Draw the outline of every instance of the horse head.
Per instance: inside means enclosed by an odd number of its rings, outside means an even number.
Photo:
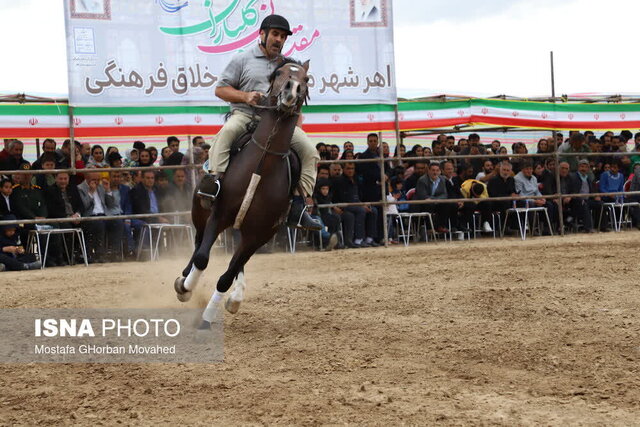
[[[305,101],[309,98],[308,89],[308,84],[309,78],[307,74],[309,66],[309,59],[302,64],[289,58],[284,58],[282,62],[270,76],[270,88],[268,94],[269,104],[275,106],[278,111],[284,114],[289,115],[297,114]]]

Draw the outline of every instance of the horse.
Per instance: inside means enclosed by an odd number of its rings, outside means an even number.
[[[284,58],[270,77],[270,87],[264,98],[266,105],[257,108],[260,119],[247,144],[233,158],[222,181],[220,194],[209,210],[195,191],[192,201],[192,220],[196,230],[194,251],[188,264],[173,284],[179,301],[185,302],[189,300],[201,275],[208,265],[211,247],[219,234],[235,223],[234,228],[239,228],[242,240],[234,253],[226,271],[219,278],[216,287],[202,316],[201,330],[222,320],[221,300],[233,284],[235,288],[225,303],[225,309],[234,315],[238,310],[245,291],[244,267],[253,254],[273,237],[286,214],[291,202],[293,183],[297,178],[295,168],[299,177],[299,160],[290,150],[290,142],[299,117],[301,108],[308,98],[308,76],[309,60],[303,64]]]

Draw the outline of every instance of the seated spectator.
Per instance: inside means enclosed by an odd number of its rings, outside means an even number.
[[[377,211],[368,206],[348,206],[350,207],[336,208],[333,210],[341,216],[343,226],[345,246],[352,248],[378,246],[374,240],[377,235]],[[342,177],[336,178],[332,183],[333,203],[357,203],[361,202],[359,195],[358,183],[355,175],[355,164],[351,163],[345,163]]]
[[[316,180],[327,179],[331,178],[330,177],[330,167],[325,164],[323,164],[318,166],[318,168]]]
[[[353,160],[355,159],[355,155],[353,150],[345,150],[342,155],[340,159],[341,160]]]
[[[151,146],[146,149],[149,151],[151,161],[150,159],[150,161],[151,165],[155,164],[156,161],[158,157],[158,151],[156,147],[152,146]]]
[[[70,175],[66,172],[61,172],[55,175],[55,183],[45,189],[44,194],[48,214],[48,218],[68,218],[70,222],[53,224],[53,228],[75,228],[81,226],[77,219],[81,217],[82,204],[78,190],[74,185],[70,185]],[[62,237],[58,235],[51,235],[51,242],[52,246],[47,259],[47,266],[52,266],[65,265],[67,262],[63,255],[63,244]]]
[[[166,161],[167,161],[169,157],[173,152],[170,147],[166,146],[161,149],[161,156],[160,163],[158,163],[162,166],[166,165]]]
[[[153,165],[151,154],[148,149],[143,149],[139,151],[139,155],[138,166],[141,167],[149,167]]]
[[[43,189],[45,189],[55,183],[55,176],[51,173],[46,174],[36,174],[32,179],[32,184],[38,186]],[[54,153],[44,153],[39,160],[41,163],[41,170],[51,170],[55,169],[56,165],[56,161]]]
[[[440,165],[442,173],[441,175],[445,182],[447,193],[447,199],[458,199],[463,198],[461,191],[461,182],[454,172],[453,161],[442,161]],[[461,221],[458,217],[458,211],[463,207],[463,203],[458,202],[456,203],[450,203],[446,204],[446,209],[445,213],[453,229],[457,230],[467,228],[468,223],[465,219]]]
[[[591,151],[588,145],[587,145],[585,136],[581,133],[577,132],[572,134],[570,138],[568,143],[564,143],[558,148],[558,152],[563,153],[587,153]],[[582,158],[577,156],[570,156],[566,157],[561,157],[561,161],[565,161],[569,163],[572,172],[577,171],[578,163]]]
[[[122,157],[119,152],[115,151],[109,154],[107,158],[108,164],[110,168],[121,168],[123,165]]]
[[[91,144],[87,143],[82,143],[80,147],[80,152],[82,160],[85,164],[85,165],[90,161],[92,148],[91,150]]]
[[[533,165],[530,159],[526,159],[522,163],[522,170],[514,177],[516,192],[521,196],[529,196],[533,197],[542,195],[539,189],[537,180],[533,173]],[[519,201],[515,204],[519,206],[540,207],[545,207],[547,210],[552,224],[557,224],[557,205],[544,199],[533,199],[531,200]]]
[[[343,145],[343,151],[345,151],[349,150],[352,152],[354,152],[354,146],[352,142],[350,141],[346,141]]]
[[[338,178],[343,175],[342,174],[342,164],[336,163],[331,163],[329,169],[329,178],[332,179]]]
[[[338,160],[340,156],[340,149],[338,145],[334,144],[332,144],[332,145],[328,147],[329,153],[329,159],[332,160]]]
[[[171,195],[172,205],[170,209],[171,212],[187,211],[191,210],[193,192],[193,188],[188,185],[186,177],[186,170],[182,169],[175,169],[173,176],[173,180],[170,193]],[[183,218],[180,223],[184,222],[189,218]]]
[[[546,195],[551,195],[556,193],[557,189],[555,172],[556,166],[556,161],[552,158],[548,158],[545,163],[545,167],[541,174],[541,178],[539,181],[539,185],[541,194]]]
[[[482,171],[477,174],[475,179],[483,183],[488,182],[492,178],[497,175],[497,171],[495,170],[493,160],[487,159],[483,161]]]
[[[314,206],[316,206],[311,216],[315,219],[319,219],[323,225],[322,235],[323,243],[327,250],[331,250],[338,246],[341,221],[339,215],[333,212],[333,209],[327,208],[318,208],[317,205],[322,204],[328,204],[332,203],[332,197],[330,193],[330,182],[326,179],[321,179],[317,181],[313,196]]]
[[[105,262],[111,260],[118,253],[123,229],[121,221],[115,220],[93,220],[83,222],[82,226],[86,239],[88,259],[90,263]],[[100,174],[95,172],[85,173],[85,181],[79,185],[78,189],[82,203],[82,217],[97,217],[106,216],[107,210],[116,208],[109,180],[101,178]],[[105,238],[109,239],[107,247],[106,243]],[[104,256],[106,248],[106,257]]]
[[[25,249],[17,232],[17,225],[13,224],[0,226],[0,271],[6,270],[10,271],[33,270],[41,268],[41,263],[37,261],[35,254],[25,254]],[[7,215],[1,218],[4,221],[16,221],[15,215]]]
[[[620,171],[620,163],[616,161],[612,161],[610,164],[610,170],[603,172],[600,177],[599,188],[600,186],[600,192],[604,193],[623,192],[625,180],[624,176]],[[604,196],[602,200],[604,203],[617,201],[621,202],[623,200],[623,196]]]
[[[209,157],[209,151],[212,145],[204,143],[201,147],[203,150],[203,157],[204,159],[208,159]]]
[[[465,202],[460,212],[462,222],[468,224],[473,221],[473,215],[475,211],[479,211],[480,213],[483,232],[492,233],[493,231],[489,221],[491,220],[491,204],[487,201],[475,201],[473,202]],[[469,179],[463,182],[460,190],[463,197],[470,199],[485,199],[489,197],[487,187],[484,183],[478,180]]]
[[[418,181],[416,187],[416,191],[413,200],[443,199],[447,199],[447,193],[445,179],[441,177],[440,167],[438,163],[434,162],[429,165],[427,174],[421,177]],[[445,226],[448,217],[446,204],[438,203],[439,204],[412,205],[412,210],[416,212],[429,212],[435,214],[434,225],[438,233],[445,233],[449,231]]]
[[[13,214],[11,200],[11,195],[13,191],[14,183],[6,176],[2,175],[0,181],[0,216],[5,216],[11,214]]]
[[[171,189],[169,185],[169,178],[165,171],[157,171],[155,179],[155,188],[158,199],[159,206],[160,212],[173,212],[173,203],[172,198]]]
[[[142,174],[142,180],[130,192],[129,196],[133,214],[149,214],[149,216],[145,222],[160,223],[171,223],[166,217],[157,215],[160,211],[159,197],[158,196],[155,184],[155,172],[151,170],[145,170]]]
[[[563,205],[569,205],[569,212],[572,217],[582,222],[585,232],[594,232],[593,217],[593,212],[598,216],[596,224],[601,222],[599,216],[602,209],[602,201],[600,197],[586,198],[579,198],[563,197]],[[597,192],[596,187],[590,174],[590,164],[588,160],[583,159],[578,162],[578,171],[570,175],[570,186],[567,193],[578,194],[589,194]],[[570,168],[568,162],[561,163],[560,172],[563,173],[563,170]],[[603,228],[608,227],[605,221]]]
[[[507,161],[504,161],[499,164],[498,171],[498,176],[493,177],[488,183],[487,186],[488,193],[490,197],[516,197],[515,181],[512,172],[512,167],[511,163]],[[502,218],[505,218],[506,211],[512,206],[512,202],[508,201],[492,201],[491,208],[493,212],[499,212]]]

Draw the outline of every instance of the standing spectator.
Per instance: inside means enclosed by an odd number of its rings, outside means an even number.
[[[349,150],[353,152],[354,150],[354,146],[352,142],[350,141],[346,141],[343,145],[343,151],[345,151]]]
[[[200,136],[196,136],[192,138],[192,144],[194,147],[198,147],[203,148],[201,147],[205,144],[205,140],[204,137]]]
[[[338,145],[337,145],[334,144],[329,147],[330,153],[329,157],[331,161],[332,160],[336,160],[339,159],[340,155],[340,149]]]
[[[56,168],[57,168],[59,161],[56,155],[56,143],[54,139],[47,138],[41,143],[42,152],[41,156],[37,160],[32,163],[32,170],[38,170],[42,169],[42,160],[44,156],[48,153],[53,154],[54,158]]]
[[[90,160],[93,151],[90,143],[82,143],[80,146],[80,152],[82,160],[86,165]]]
[[[372,162],[370,163],[358,163],[357,168],[357,173],[361,180],[361,196],[363,202],[375,202],[381,200],[380,169],[378,162]],[[367,137],[367,149],[361,154],[360,159],[375,159],[379,158],[378,135],[374,133],[370,133]]]
[[[153,164],[150,152],[146,149],[142,149],[139,151],[139,155],[138,166],[141,167],[149,167],[153,165]]]
[[[0,216],[4,216],[9,214],[13,214],[12,209],[11,199],[11,195],[13,191],[13,184],[11,180],[6,176],[2,175],[0,181]]]
[[[557,150],[561,153],[587,153],[591,152],[590,148],[586,143],[586,139],[582,133],[577,132],[572,134],[569,140],[568,144],[564,144]],[[573,172],[577,171],[578,165],[578,161],[585,157],[573,156],[569,156],[565,157],[561,157],[561,161],[565,161],[569,163],[570,167]],[[610,137],[609,139],[609,146],[610,144]]]
[[[151,146],[146,149],[149,151],[151,161],[150,159],[150,161],[151,165],[155,164],[156,161],[158,157],[158,151],[156,147],[152,146]]]
[[[169,136],[167,139],[167,146],[170,147],[173,152],[179,152],[179,147],[180,143],[179,139],[175,136]]]
[[[51,185],[55,184],[55,176],[50,173],[45,174],[36,174],[32,179],[32,184],[36,185],[44,190]],[[56,159],[54,154],[49,152],[50,153],[44,153],[39,160],[40,160],[41,164],[43,170],[51,170],[55,169],[56,165]]]
[[[123,165],[122,156],[118,153],[120,152],[111,152],[108,156],[107,160],[108,162],[109,167],[114,168],[121,168]]]
[[[166,161],[167,161],[169,157],[173,152],[170,147],[166,146],[167,147],[163,147],[161,151],[161,156],[160,165],[162,166],[166,165]]]
[[[32,176],[28,174],[13,174],[14,186],[10,201],[12,209],[18,219],[43,219],[47,217],[47,211],[43,191],[39,186],[31,184]],[[27,241],[29,231],[35,229],[35,225],[28,225],[20,229],[20,237],[23,242]],[[30,170],[29,162],[22,164],[21,170]]]
[[[425,161],[417,161],[413,167],[413,172],[404,182],[404,190],[407,192],[412,189],[416,187],[418,180],[425,175],[427,168]]]
[[[124,167],[137,167],[138,165],[139,156],[139,152],[137,148],[133,148],[131,149],[126,151],[125,154]]]

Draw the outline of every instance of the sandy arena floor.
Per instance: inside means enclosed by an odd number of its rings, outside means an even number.
[[[640,300],[638,250],[639,231],[518,241],[485,240],[325,253],[256,255],[247,266],[248,295],[239,313],[225,318],[225,363],[210,365],[110,365],[106,364],[28,365],[0,365],[0,424],[164,424],[228,425],[233,424],[432,424],[637,424],[640,419]],[[0,273],[1,307],[178,307],[171,285],[184,261],[168,260],[158,263],[134,263],[51,269],[40,272]],[[203,302],[229,258],[217,256],[208,269],[197,301]]]

